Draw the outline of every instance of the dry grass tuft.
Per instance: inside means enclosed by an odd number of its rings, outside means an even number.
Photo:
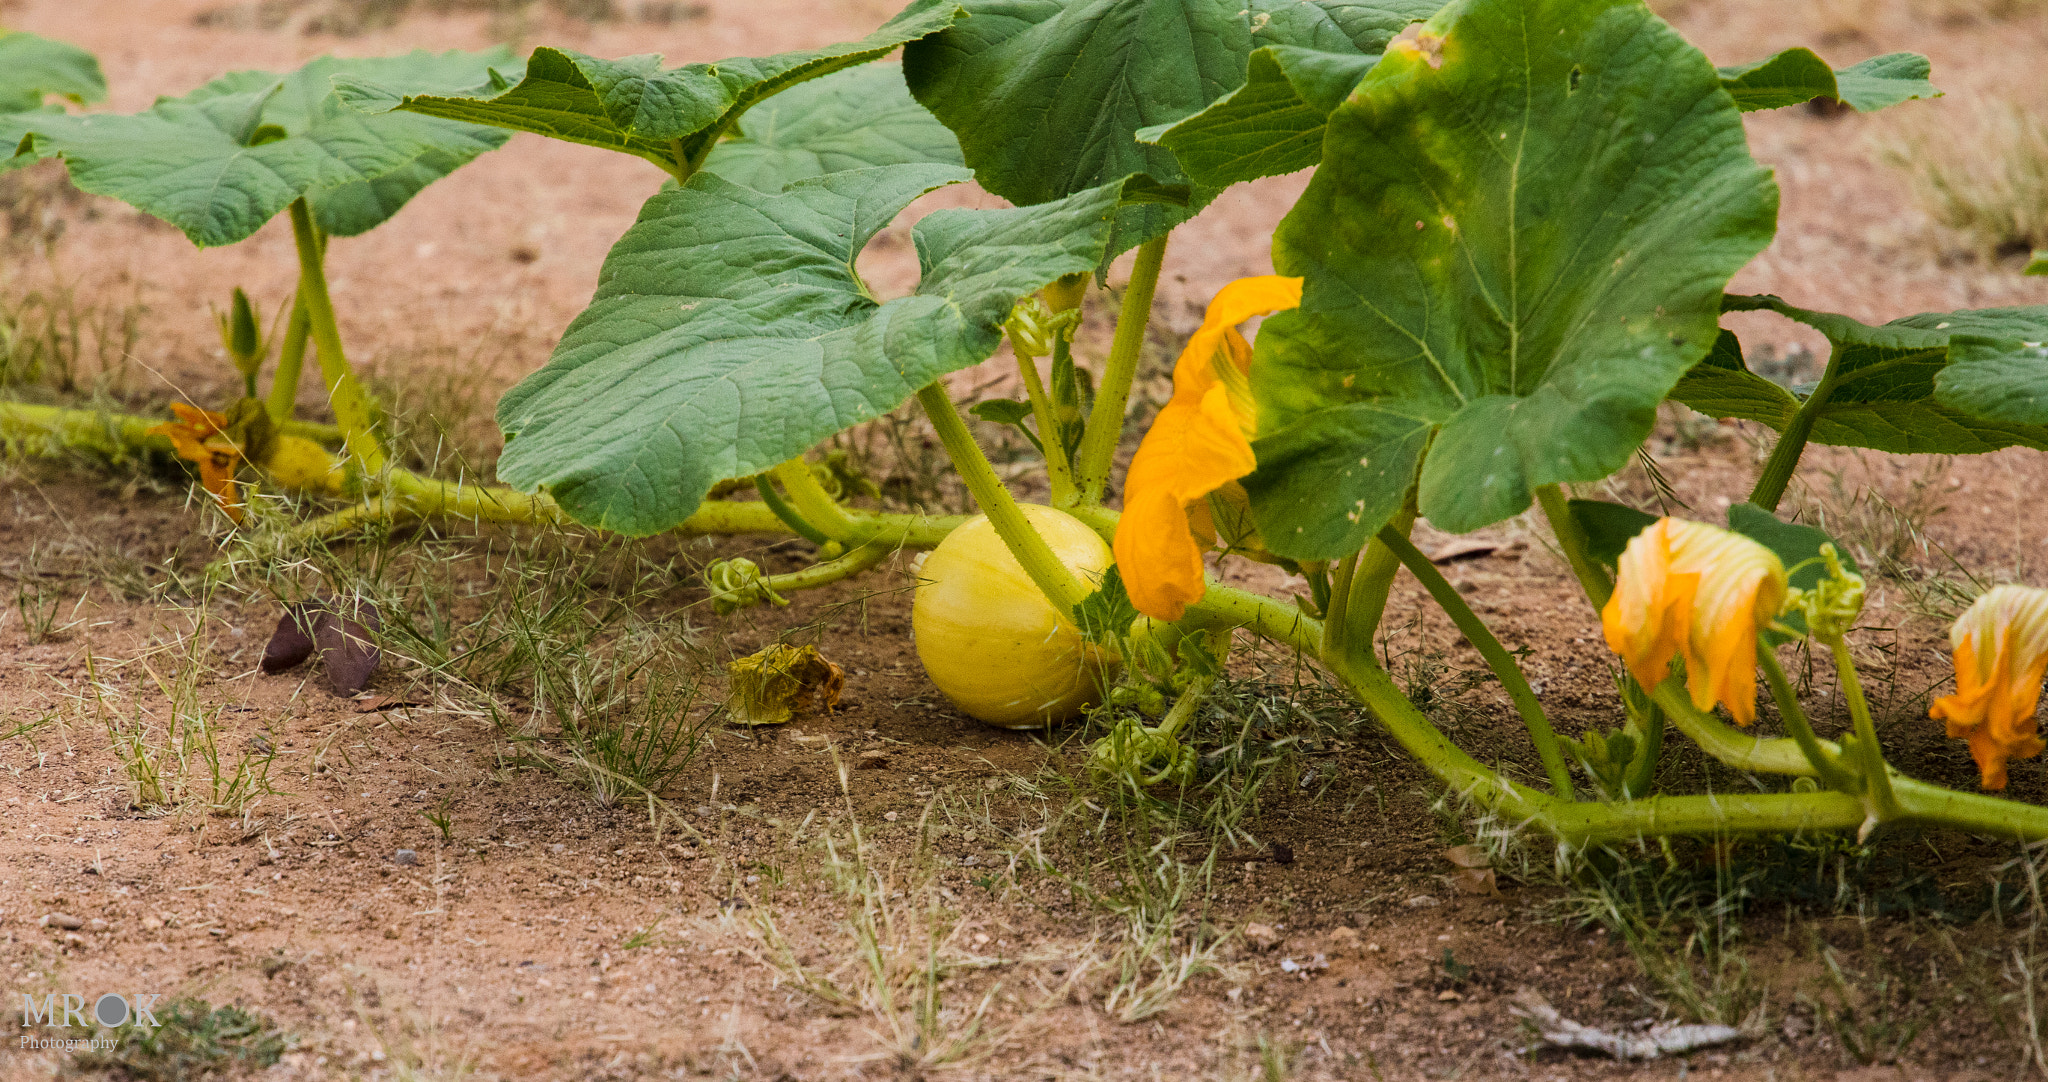
[[[2022,254],[2030,248],[2048,246],[2048,120],[2011,103],[1986,103],[1974,106],[1903,114],[1894,122],[1893,135],[1879,146],[1882,160],[1907,172],[1920,205],[1940,224],[1963,233],[1994,258]]]

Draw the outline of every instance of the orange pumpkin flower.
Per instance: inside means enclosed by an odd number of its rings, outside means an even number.
[[[238,524],[244,520],[243,510],[233,478],[242,458],[241,451],[226,433],[227,416],[175,401],[170,407],[180,420],[155,426],[147,432],[151,435],[164,435],[170,440],[178,456],[195,464],[201,476],[202,486],[218,500],[225,513]]]
[[[2034,719],[2048,665],[2048,590],[2003,584],[1985,593],[1954,623],[1950,632],[1958,692],[1933,702],[1929,716],[1946,720],[1947,736],[1966,739],[1985,789],[2004,789],[2007,783],[2006,763],[2011,759],[2037,757],[2045,748]]]
[[[1651,689],[1663,680],[1673,657],[1685,657],[1688,690],[1694,705],[1703,711],[1724,703],[1737,724],[1748,725],[1755,719],[1755,636],[1777,616],[1787,597],[1788,583],[1781,561],[1768,548],[1742,535],[1702,523],[1664,517],[1630,541],[1618,562],[1616,589],[1602,612],[1603,631],[1610,648],[1617,652],[1640,684]]]
[[[1202,555],[1217,537],[1205,503],[1208,495],[1251,473],[1256,465],[1250,442],[1256,428],[1248,381],[1252,348],[1236,326],[1249,318],[1299,306],[1302,286],[1301,278],[1263,276],[1236,280],[1218,292],[1176,364],[1172,398],[1160,412],[1135,455],[1126,478],[1123,513],[1114,540],[1116,563],[1131,601],[1141,613],[1163,620],[1176,620],[1206,591]]]

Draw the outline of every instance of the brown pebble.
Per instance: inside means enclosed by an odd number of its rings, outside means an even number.
[[[54,912],[45,916],[42,921],[43,926],[71,930],[76,930],[84,927],[84,919],[61,912]]]

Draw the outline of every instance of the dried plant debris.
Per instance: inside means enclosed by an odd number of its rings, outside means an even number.
[[[288,671],[305,662],[317,649],[331,689],[343,697],[356,695],[367,685],[382,655],[373,638],[381,628],[381,619],[375,604],[359,600],[344,602],[329,598],[288,605],[265,649],[260,668],[266,675]]]
[[[726,667],[730,677],[731,701],[727,711],[734,722],[747,725],[775,725],[790,722],[798,712],[814,708],[829,713],[839,702],[844,679],[841,667],[822,657],[814,646],[795,647],[775,643],[754,654],[730,662]]]
[[[1680,1055],[1737,1040],[1744,1036],[1740,1030],[1726,1025],[1661,1023],[1634,1033],[1614,1034],[1565,1019],[1541,994],[1529,989],[1522,989],[1512,997],[1509,1010],[1535,1032],[1541,1047],[1602,1053],[1621,1060],[1654,1059],[1669,1055]]]

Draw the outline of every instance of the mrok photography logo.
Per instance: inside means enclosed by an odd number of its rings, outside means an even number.
[[[94,1023],[109,1029],[129,1024],[153,1029],[160,1025],[152,1010],[162,995],[132,993],[128,996],[108,992],[94,1000],[88,1013],[86,997],[74,994],[46,994],[39,1003],[33,995],[22,993],[22,1029],[31,1030],[38,1025],[47,1028],[91,1027]],[[88,1048],[111,1051],[115,1040],[109,1036],[86,1038],[39,1037],[26,1032],[19,1040],[21,1050],[72,1050]]]

